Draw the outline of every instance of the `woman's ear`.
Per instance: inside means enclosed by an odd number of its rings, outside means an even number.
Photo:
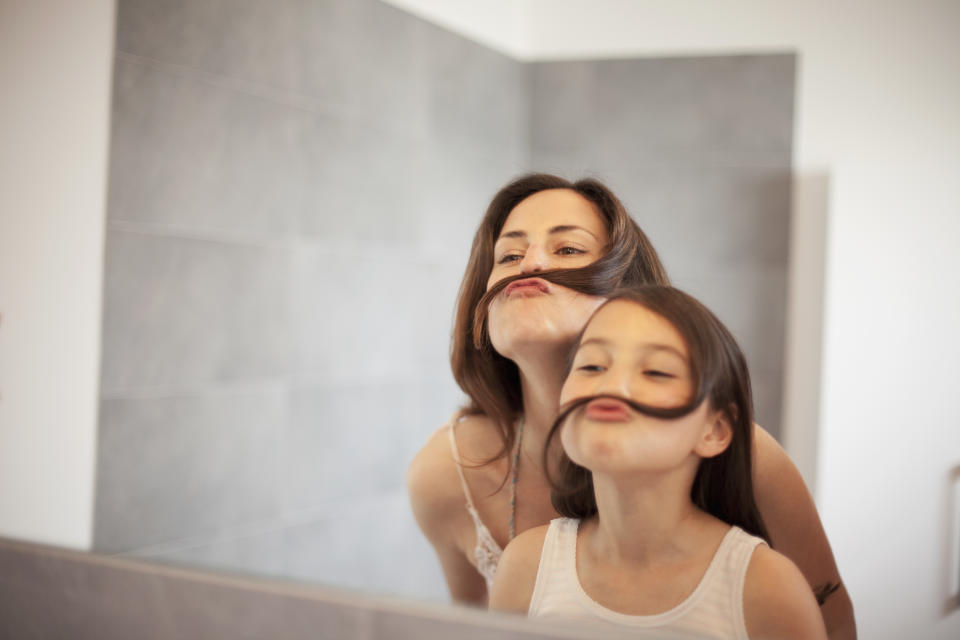
[[[711,458],[723,453],[730,445],[733,435],[732,425],[726,412],[720,411],[714,411],[709,415],[700,438],[694,450],[696,454],[703,458]]]

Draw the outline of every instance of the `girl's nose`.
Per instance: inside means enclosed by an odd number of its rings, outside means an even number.
[[[621,367],[614,366],[607,369],[599,381],[598,387],[595,393],[598,395],[610,395],[628,399],[632,398],[632,379],[628,372]]]

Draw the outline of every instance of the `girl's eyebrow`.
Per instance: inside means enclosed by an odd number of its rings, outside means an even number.
[[[680,351],[671,345],[659,343],[644,343],[639,349],[645,351],[653,352],[662,351],[666,351],[674,354],[682,360],[686,360],[687,357]],[[602,347],[609,347],[610,341],[601,337],[594,337],[586,340],[580,343],[577,348],[578,350],[588,345],[594,345]]]
[[[602,347],[610,345],[610,341],[604,338],[594,337],[581,342],[578,346],[578,350],[586,346],[594,344]]]
[[[582,231],[590,235],[599,242],[599,239],[596,235],[587,229],[583,227],[575,225],[558,225],[549,229],[548,234],[555,234],[573,231]],[[508,238],[527,238],[527,233],[522,230],[514,230],[501,233],[497,240]]]

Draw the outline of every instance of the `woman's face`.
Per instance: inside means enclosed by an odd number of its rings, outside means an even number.
[[[632,301],[616,300],[606,305],[590,320],[574,358],[573,365],[561,392],[561,406],[575,399],[599,395],[611,395],[659,408],[673,408],[685,405],[694,393],[688,350],[684,340],[676,328],[663,317]],[[575,462],[590,470],[612,473],[629,473],[664,470],[676,467],[691,459],[702,437],[710,430],[713,418],[706,402],[690,414],[676,419],[664,420],[640,414],[621,401],[609,399],[597,399],[574,411],[561,428],[561,441],[568,456]]]
[[[488,326],[492,344],[501,355],[515,360],[526,349],[569,345],[575,339],[594,310],[603,302],[602,298],[585,295],[536,277],[538,272],[550,269],[584,267],[602,256],[609,240],[604,222],[594,204],[573,190],[565,189],[552,189],[535,193],[519,203],[509,214],[495,243],[493,264],[487,284],[488,289],[504,277],[526,273],[530,278],[514,282],[492,301],[489,312]]]

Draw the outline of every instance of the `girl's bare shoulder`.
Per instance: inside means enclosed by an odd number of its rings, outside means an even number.
[[[529,529],[519,534],[507,545],[499,562],[490,597],[490,608],[494,609],[524,613],[529,609],[536,583],[541,555],[549,525],[544,525]]]

